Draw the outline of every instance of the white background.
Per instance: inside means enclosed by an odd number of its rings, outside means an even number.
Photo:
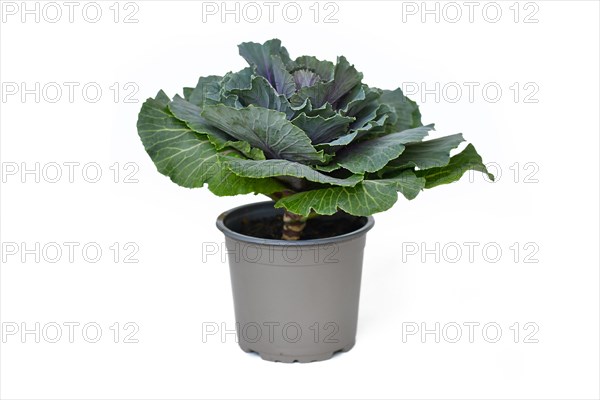
[[[123,23],[124,16],[136,8],[122,9],[116,24],[111,2],[100,2],[103,13],[97,24],[84,21],[81,2],[70,24],[65,5],[59,23],[5,14],[1,29],[1,81],[21,84],[79,82],[70,103],[66,87],[56,104],[30,94],[22,101],[20,93],[1,99],[1,157],[3,170],[78,161],[73,184],[68,181],[66,166],[58,183],[20,173],[4,176],[1,194],[1,238],[3,246],[79,242],[72,264],[65,253],[57,263],[5,253],[1,271],[1,319],[5,330],[11,326],[79,322],[72,344],[66,326],[57,344],[29,335],[2,335],[0,397],[9,398],[576,398],[599,398],[599,304],[598,215],[599,6],[597,2],[537,1],[531,5],[497,2],[503,15],[493,24],[494,8],[483,16],[481,2],[469,23],[468,8],[460,1],[461,21],[450,23],[455,11],[439,3],[440,19],[430,14],[421,22],[422,2],[413,16],[402,2],[337,2],[336,23],[324,23],[323,3],[317,24],[310,3],[299,3],[303,14],[298,23],[287,23],[278,7],[270,24],[266,12],[258,23],[220,21],[220,13],[202,21],[202,2],[136,1],[138,23]],[[399,200],[392,210],[376,216],[376,226],[367,237],[357,344],[353,350],[325,362],[290,365],[266,362],[241,351],[230,334],[223,344],[217,335],[202,341],[203,323],[234,325],[228,265],[215,255],[202,260],[203,243],[223,243],[214,222],[219,212],[260,199],[251,195],[217,199],[208,190],[179,188],[155,170],[138,137],[135,126],[141,102],[163,88],[170,96],[196,83],[197,77],[241,69],[246,63],[237,53],[237,43],[275,38],[280,38],[293,57],[308,54],[331,60],[343,54],[364,73],[364,83],[390,90],[407,82],[425,83],[429,89],[455,81],[463,89],[462,98],[454,103],[455,92],[411,96],[420,103],[424,123],[436,122],[437,134],[463,133],[500,177],[496,183],[488,183],[477,173],[459,183],[424,192],[414,201]],[[465,326],[458,344],[432,335],[402,338],[403,322],[428,325],[479,322],[472,344]],[[82,176],[81,165],[97,162],[104,174],[98,183],[87,183]],[[97,264],[82,259],[81,246],[97,242],[104,252]],[[100,325],[103,337],[96,343],[87,343],[80,328],[91,321]],[[82,98],[81,86],[95,81],[104,91],[96,104]],[[502,337],[490,344],[480,328],[488,322],[502,327]],[[124,163],[137,163],[136,183],[124,183]],[[136,243],[138,263],[123,263],[127,242]],[[123,343],[127,321],[137,324],[136,343]],[[497,103],[492,89],[486,100],[480,88],[491,82],[503,90]],[[124,101],[128,81],[139,87],[132,104]],[[122,249],[116,263],[109,247],[117,241]],[[121,173],[116,184],[110,166],[118,161]],[[479,242],[471,261],[465,242]],[[116,104],[110,87],[117,81],[121,89]],[[470,102],[465,82],[478,83]],[[525,343],[525,336],[536,326],[535,343]],[[120,323],[118,344],[109,328]],[[454,263],[456,246],[462,249],[463,255]],[[536,23],[523,22],[535,10]],[[519,338],[515,344],[514,323],[519,323]],[[516,81],[521,89],[516,99],[513,88]],[[436,248],[440,251],[427,255],[422,250]]]

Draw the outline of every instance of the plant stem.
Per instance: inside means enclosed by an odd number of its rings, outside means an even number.
[[[307,217],[306,217],[292,213],[286,210],[283,216],[283,227],[282,240],[299,240],[301,236],[303,229],[305,228]]]

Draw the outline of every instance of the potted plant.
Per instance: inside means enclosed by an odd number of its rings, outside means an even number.
[[[456,181],[470,168],[490,175],[471,143],[456,155],[449,155],[463,140],[461,133],[424,141],[434,125],[422,125],[418,106],[399,90],[381,90],[362,83],[362,75],[342,56],[334,63],[306,55],[293,60],[277,38],[261,44],[249,42],[239,45],[239,53],[250,64],[247,68],[220,76],[201,77],[195,88],[183,88],[183,95],[171,98],[161,91],[142,105],[137,126],[143,145],[159,171],[187,189],[206,186],[218,197],[252,193],[267,195],[271,201],[239,207],[224,213],[217,219],[217,226],[225,235],[228,250],[239,344],[246,351],[256,351],[264,359],[288,362],[303,362],[328,359],[336,352],[349,350],[355,343],[363,253],[367,232],[374,224],[372,215],[388,209],[397,201],[398,192],[408,199],[414,199],[421,190]]]

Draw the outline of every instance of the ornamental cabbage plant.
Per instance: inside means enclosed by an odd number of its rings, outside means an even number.
[[[219,76],[200,77],[196,86],[183,88],[183,95],[171,98],[161,91],[142,105],[137,125],[138,132],[145,148],[159,171],[180,186],[191,188],[207,186],[214,195],[225,196],[253,193],[266,195],[275,201],[275,207],[284,209],[282,240],[299,240],[307,218],[313,215],[331,215],[341,210],[354,216],[367,216],[387,210],[397,201],[399,192],[410,201],[422,190],[457,181],[465,171],[472,169],[485,173],[493,180],[471,143],[453,157],[449,154],[464,141],[461,133],[425,141],[434,124],[423,125],[417,104],[403,95],[401,89],[383,90],[362,83],[363,75],[341,55],[335,63],[306,55],[292,59],[280,40],[272,39],[263,44],[248,42],[239,45],[239,54],[250,64],[245,69]]]

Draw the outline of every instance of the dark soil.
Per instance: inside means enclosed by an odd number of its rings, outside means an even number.
[[[346,234],[354,231],[364,226],[365,222],[363,218],[344,214],[337,214],[332,216],[320,216],[309,219],[306,224],[301,236],[301,240],[321,239]],[[244,218],[240,227],[239,233],[249,236],[266,239],[281,239],[283,224],[282,215],[277,216],[252,219]]]

